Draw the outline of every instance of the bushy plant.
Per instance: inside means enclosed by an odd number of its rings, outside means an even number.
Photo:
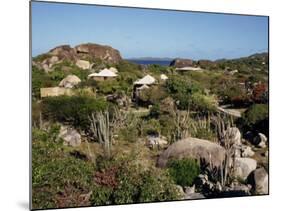
[[[216,109],[217,102],[214,96],[209,96],[201,94],[197,92],[198,93],[194,93],[191,97],[192,103],[192,109],[200,112],[201,113],[214,112]]]
[[[269,123],[269,118],[268,105],[266,104],[254,104],[248,108],[245,112],[242,117],[242,129],[243,127],[245,131],[250,130],[264,133],[267,135],[268,135]]]
[[[159,135],[161,130],[161,126],[159,122],[159,120],[152,118],[154,119],[150,119],[146,121],[143,121],[142,128],[142,134],[149,135]]]
[[[84,96],[62,96],[45,98],[43,101],[43,113],[46,118],[53,119],[62,122],[66,122],[71,124],[76,127],[83,129],[87,128],[89,125],[89,116],[92,112],[97,111],[101,111],[105,110],[108,106],[107,102],[103,99],[97,99],[93,97],[88,96]]]
[[[176,183],[182,186],[191,186],[193,183],[196,177],[199,175],[200,171],[200,167],[197,161],[192,159],[183,159],[181,160],[172,160],[168,162],[168,165],[170,174]]]
[[[139,98],[141,101],[146,102],[149,104],[156,104],[161,102],[161,100],[162,100],[168,96],[166,91],[165,88],[160,85],[156,85],[158,86],[153,86],[148,89],[141,90]]]
[[[70,156],[68,152],[63,145],[62,142],[52,141],[52,139],[55,140],[58,132],[57,126],[55,126],[48,131],[33,129],[32,142],[32,205],[33,209],[51,208],[89,205],[89,201],[83,201],[80,196],[85,193],[89,193],[92,185],[92,177],[95,166],[89,161],[75,158],[74,156]]]
[[[112,167],[117,170],[116,172],[109,177],[103,177],[106,179],[112,181],[116,181],[113,186],[106,183],[95,182],[94,186],[93,194],[91,200],[93,205],[118,204],[134,203],[145,202],[160,201],[171,200],[179,199],[179,194],[172,179],[170,177],[167,171],[153,167],[145,169],[135,163],[135,158],[130,155],[130,156],[119,157],[112,161],[110,166],[106,166],[104,169],[100,170],[104,174],[109,171],[111,171]]]

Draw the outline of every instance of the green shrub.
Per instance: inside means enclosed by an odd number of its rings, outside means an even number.
[[[149,104],[156,104],[161,102],[161,100],[162,100],[168,96],[166,91],[165,88],[160,85],[156,85],[158,86],[153,86],[148,89],[141,90],[139,98],[141,101],[146,102]]]
[[[120,130],[118,139],[121,140],[131,142],[135,142],[137,140],[138,136],[138,131],[136,127],[127,127],[129,128],[124,128]]]
[[[183,186],[191,186],[193,183],[196,177],[199,175],[200,171],[200,167],[197,161],[192,159],[183,159],[181,160],[172,160],[168,162],[169,171],[172,177],[177,184]]]
[[[200,112],[201,113],[214,112],[216,110],[216,106],[217,104],[216,99],[212,96],[208,96],[198,93],[194,93],[191,97],[192,105],[192,109]]]
[[[55,140],[58,128],[54,125],[49,131],[45,131],[36,129],[33,129],[32,140],[32,205],[33,209],[51,208],[88,205],[86,201],[85,204],[78,200],[78,196],[82,194],[87,193],[91,190],[92,181],[92,177],[95,167],[90,161],[82,160],[70,155],[61,142],[51,141],[50,137]],[[64,198],[59,198],[64,194]]]
[[[155,119],[150,119],[147,121],[143,121],[142,128],[142,134],[149,135],[154,135],[154,134],[156,135],[160,134],[161,128],[161,124],[160,126],[159,120]]]
[[[91,202],[91,204],[96,206],[101,205],[105,205],[112,204],[112,195],[113,189],[109,187],[103,186],[98,186],[94,185],[92,189]]]
[[[166,172],[162,172],[158,170],[151,170],[144,172],[142,175],[142,183],[140,187],[139,203],[140,202],[146,202],[174,200],[179,199],[180,196],[177,189],[172,180]]]
[[[168,91],[173,97],[177,102],[177,106],[179,109],[186,110],[190,109],[192,105],[192,95],[196,93],[203,93],[203,89],[201,87],[198,82],[193,81],[188,78],[184,78],[172,77],[167,80],[166,84],[166,88]]]
[[[143,166],[139,164],[138,160],[135,156],[135,154],[131,154],[120,157],[116,157],[112,160],[110,162],[111,165],[106,165],[99,171],[105,174],[110,169],[114,169],[116,170],[114,174],[115,175],[111,174],[112,179],[110,179],[109,174],[103,179],[110,180],[114,187],[109,187],[110,182],[104,182],[103,185],[94,185],[93,195],[91,199],[94,205],[99,205],[111,203],[114,204],[121,204],[132,203],[147,202],[158,201],[175,200],[180,198],[179,194],[174,182],[166,170],[160,169],[153,167],[143,168]],[[112,181],[116,181],[116,183],[112,183]]]
[[[148,114],[153,118],[158,118],[160,114],[161,110],[160,112],[160,105],[158,104],[153,105],[150,109],[150,113]]]
[[[107,102],[103,98],[97,99],[93,97],[88,96],[84,96],[62,96],[45,98],[43,101],[43,113],[45,117],[53,119],[62,122],[66,122],[71,124],[76,127],[83,129],[87,128],[89,126],[89,122],[88,117],[92,112],[105,110],[108,106]]]
[[[268,105],[266,104],[254,104],[248,108],[245,112],[242,117],[242,129],[243,127],[245,131],[249,130],[261,132],[266,134],[267,135],[268,135],[269,125],[269,120]]]
[[[35,100],[36,99],[40,98],[40,88],[47,87],[51,87],[56,85],[54,81],[52,81],[48,74],[43,71],[45,70],[39,70],[37,67],[33,66],[32,67],[32,96]]]

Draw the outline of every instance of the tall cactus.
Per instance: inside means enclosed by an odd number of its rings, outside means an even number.
[[[90,115],[89,118],[90,124],[90,128],[95,137],[97,138],[100,144],[102,144],[105,152],[106,157],[108,157],[108,159],[111,155],[111,147],[112,143],[111,142],[112,136],[110,128],[109,113],[108,111],[98,111],[100,112],[95,112]]]
[[[235,159],[235,147],[233,143],[230,139],[231,139],[230,134],[225,132],[230,127],[234,124],[232,119],[227,119],[225,123],[225,121],[223,117],[219,115],[220,116],[213,117],[212,119],[214,123],[217,132],[217,136],[219,144],[224,147],[226,152],[225,157],[224,163],[222,164],[220,174],[221,172],[221,182],[222,186],[225,186],[233,168],[232,169]]]

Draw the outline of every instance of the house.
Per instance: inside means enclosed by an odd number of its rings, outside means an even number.
[[[156,79],[153,77],[149,75],[144,76],[143,78],[139,79],[138,80],[134,82],[133,94],[133,98],[134,100],[137,99],[140,94],[141,91],[145,89],[149,89],[150,86],[156,83]]]
[[[113,78],[114,80],[117,76],[118,75],[109,69],[104,69],[102,70],[98,73],[93,73],[89,75],[88,74],[88,78],[92,78],[97,81],[113,80]]]
[[[153,77],[149,75],[147,75],[142,78],[134,82],[134,86],[138,87],[144,85],[151,85],[155,83],[156,83],[156,79]]]
[[[62,87],[47,87],[45,88],[40,88],[40,94],[41,98],[48,97],[53,97],[62,95],[66,95],[70,96],[74,93],[73,92],[71,89]]]

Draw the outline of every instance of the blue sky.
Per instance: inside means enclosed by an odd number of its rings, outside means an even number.
[[[268,17],[247,16],[203,13],[140,9],[110,7],[87,5],[32,2],[32,56],[47,52],[53,47],[64,44],[69,44],[72,46],[82,43],[90,42],[109,45],[119,50],[123,58],[140,57],[178,57],[196,59],[206,59],[235,58],[249,55],[254,53],[268,51]]]

